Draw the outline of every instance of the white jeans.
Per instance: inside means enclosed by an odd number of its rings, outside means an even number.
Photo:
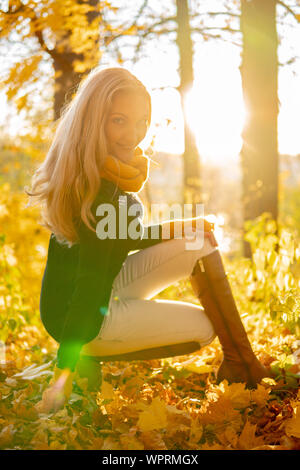
[[[101,356],[126,353],[140,350],[193,341],[199,342],[199,348],[210,343],[216,336],[212,325],[203,308],[193,303],[173,300],[152,299],[157,294],[176,282],[189,277],[197,260],[213,252],[215,248],[206,237],[202,247],[195,250],[186,249],[186,238],[165,240],[165,241],[130,254],[126,259],[120,271],[114,280],[108,310],[108,314],[105,318],[98,336],[90,342],[84,345],[81,351],[83,355]]]

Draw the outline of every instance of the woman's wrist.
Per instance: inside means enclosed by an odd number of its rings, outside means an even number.
[[[205,232],[210,232],[214,230],[214,224],[201,217],[194,217],[196,218],[182,219],[178,219],[166,221],[161,223],[162,227],[162,237],[163,241],[171,239],[176,238],[184,237],[185,231],[190,229],[195,230],[199,229]]]

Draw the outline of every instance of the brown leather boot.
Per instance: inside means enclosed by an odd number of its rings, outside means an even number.
[[[195,265],[192,273],[190,277],[190,281],[193,289],[203,306],[205,312],[210,319],[214,327],[215,332],[219,338],[222,348],[224,357],[221,365],[218,371],[217,378],[218,383],[225,379],[229,382],[246,382],[248,387],[255,387],[260,382],[262,378],[271,376],[270,372],[257,359],[252,349],[238,312],[228,279],[225,272],[221,256],[217,249],[214,252],[198,260]]]

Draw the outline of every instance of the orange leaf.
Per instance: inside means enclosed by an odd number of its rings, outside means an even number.
[[[262,445],[264,441],[262,437],[257,437],[255,436],[256,428],[256,424],[252,424],[247,420],[242,432],[239,438],[238,443],[238,449],[245,450],[250,450],[255,447]]]

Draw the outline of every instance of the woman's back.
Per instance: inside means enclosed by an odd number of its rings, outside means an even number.
[[[115,209],[116,219],[116,238],[101,239],[82,222],[80,229],[80,242],[70,248],[66,245],[59,244],[52,232],[49,242],[47,261],[42,282],[40,301],[40,309],[41,319],[48,333],[59,343],[63,343],[67,340],[73,341],[77,338],[80,344],[91,341],[98,333],[107,310],[113,282],[129,252],[152,245],[160,241],[160,239],[147,239],[141,240],[145,229],[142,223],[144,209],[140,200],[135,194],[123,191],[112,182],[102,178],[100,190],[92,206],[92,212],[96,219],[96,225],[92,224],[95,229],[100,218],[96,214],[97,207],[101,204],[112,204]],[[132,220],[138,216],[138,222],[136,230],[140,233],[139,238],[134,239],[129,236],[123,238],[119,238],[119,220],[124,214],[124,208],[120,203],[126,204],[126,218],[127,228]],[[135,216],[128,216],[129,208],[134,204],[138,204]],[[110,218],[108,223],[112,223]]]

